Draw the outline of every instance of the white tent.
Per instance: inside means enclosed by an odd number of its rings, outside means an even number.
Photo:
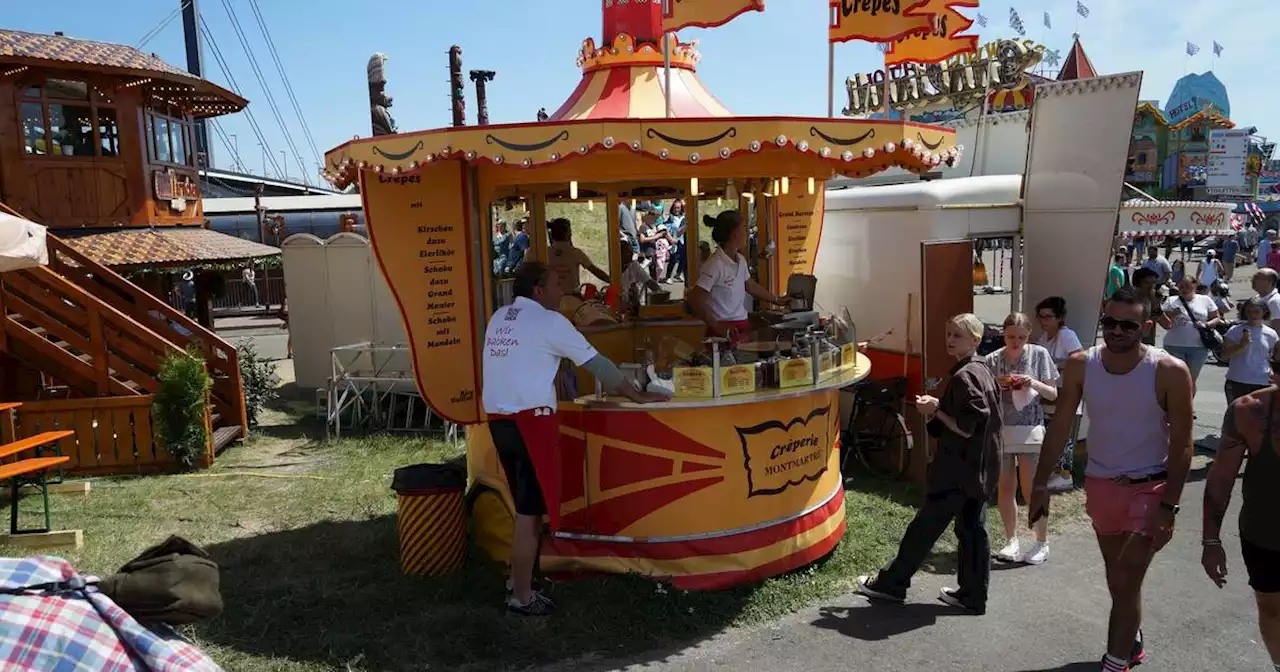
[[[46,228],[24,219],[0,212],[0,272],[19,270],[48,264],[48,255],[46,243]]]

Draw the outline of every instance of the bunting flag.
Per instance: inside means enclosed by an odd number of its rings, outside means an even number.
[[[1015,9],[1011,7],[1010,9],[1009,24],[1011,28],[1021,36],[1025,37],[1026,33],[1024,24]]]
[[[925,34],[915,35],[895,40],[885,57],[886,66],[898,65],[908,63],[926,64],[941,62],[958,55],[975,52],[978,44],[978,35],[960,35],[975,23],[955,10],[953,5],[943,6],[937,15],[935,29]]]
[[[986,16],[979,12],[976,16],[976,20],[979,25],[984,28],[988,27],[988,20]]]
[[[859,0],[830,0],[829,43],[836,43],[857,40],[876,42],[890,42],[912,35],[926,33],[933,29],[934,18],[930,14],[910,15],[912,9],[931,3],[936,0],[918,0],[914,4],[897,2],[884,4],[892,6],[887,8],[878,3],[865,3]]]
[[[1186,44],[1186,52],[1188,56],[1194,56],[1200,51],[1200,47],[1188,41]]]
[[[1076,10],[1079,15],[1084,18],[1088,18],[1090,13],[1089,8],[1083,4],[1080,0],[1078,0],[1076,4]]]
[[[1043,21],[1045,28],[1052,29],[1050,14],[1046,11],[1044,14]]]
[[[710,28],[720,26],[748,11],[765,11],[765,0],[669,0],[663,19],[663,27],[666,32],[673,32],[689,27]]]
[[[1223,46],[1215,40],[1213,43],[1213,51],[1216,56],[1221,56],[1224,50]]]

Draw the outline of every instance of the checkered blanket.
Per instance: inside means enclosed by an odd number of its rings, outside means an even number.
[[[63,672],[112,672],[137,671],[170,672],[215,672],[221,669],[202,652],[170,629],[156,630],[145,628],[95,587],[96,577],[79,575],[67,561],[52,555],[28,558],[0,558],[0,669],[44,670]]]

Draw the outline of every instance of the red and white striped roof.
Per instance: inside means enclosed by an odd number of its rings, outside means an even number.
[[[660,118],[665,116],[665,85],[663,68],[646,65],[632,66],[617,66],[586,72],[575,90],[560,108],[550,117],[550,121],[625,118]],[[732,117],[729,110],[704,87],[692,69],[673,67],[671,73],[672,117]]]

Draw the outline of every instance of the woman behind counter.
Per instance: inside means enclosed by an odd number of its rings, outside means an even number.
[[[563,218],[552,219],[547,225],[552,242],[549,248],[547,265],[551,273],[555,275],[559,285],[566,294],[578,295],[580,286],[580,269],[585,268],[607,285],[610,281],[609,274],[593,263],[586,253],[573,245],[570,220]]]
[[[687,300],[689,307],[706,325],[708,336],[729,337],[736,342],[746,341],[750,327],[746,302],[748,294],[763,302],[785,306],[789,301],[770,292],[751,279],[747,262],[741,252],[747,241],[747,232],[739,212],[727,209],[716,217],[704,216],[704,225],[712,229],[712,238],[718,246],[700,267],[697,283],[690,291]]]
[[[986,327],[971,313],[954,316],[945,326],[946,351],[958,361],[951,369],[940,399],[927,395],[916,397],[917,410],[928,419],[928,433],[937,439],[937,452],[928,469],[926,501],[906,530],[896,558],[874,577],[859,576],[857,591],[871,598],[903,603],[913,575],[918,571],[938,539],[954,519],[958,545],[957,570],[959,589],[943,588],[938,600],[973,614],[985,614],[990,572],[990,548],[986,522],[988,494],[994,483],[1002,427],[1000,393],[991,371],[976,351]]]

